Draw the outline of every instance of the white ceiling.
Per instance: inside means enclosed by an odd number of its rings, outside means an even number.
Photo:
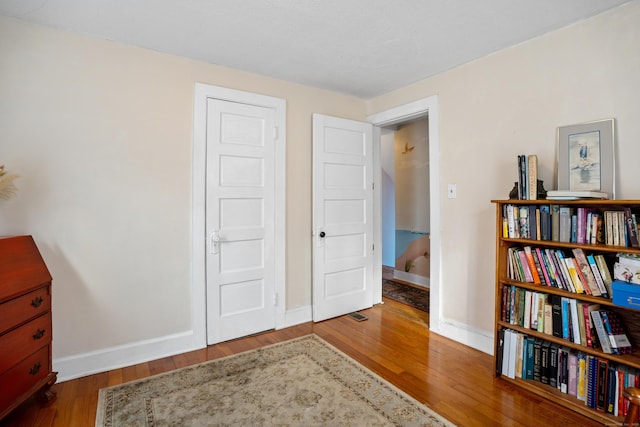
[[[258,0],[0,0],[0,14],[88,35],[195,59],[364,98],[380,95],[497,51],[589,17],[629,1],[627,0]]]

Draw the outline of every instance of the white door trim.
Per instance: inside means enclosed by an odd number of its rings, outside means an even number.
[[[430,237],[431,255],[430,262],[431,266],[430,275],[430,330],[439,333],[442,327],[440,289],[441,262],[440,199],[439,114],[438,99],[436,95],[390,109],[367,117],[368,121],[377,127],[383,127],[401,123],[423,116],[429,116],[429,122],[430,210]],[[379,230],[381,222],[381,207],[380,203],[381,191],[380,174],[374,174],[375,181],[374,204],[374,218],[375,230]],[[374,143],[374,171],[379,171],[381,166],[379,138],[377,138],[378,143]],[[382,248],[381,235],[378,231],[374,236],[376,247]]]
[[[207,99],[212,98],[275,109],[277,132],[275,139],[276,186],[275,197],[275,255],[276,329],[283,327],[285,323],[286,278],[285,261],[285,236],[286,156],[286,101],[282,99],[200,83],[196,83],[194,93],[193,163],[192,169],[192,328],[198,342],[202,343],[202,347],[206,347],[206,240],[205,217],[206,193],[206,145]]]

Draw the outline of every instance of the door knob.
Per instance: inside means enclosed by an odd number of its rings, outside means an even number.
[[[327,234],[323,231],[322,230],[319,234],[320,238],[324,238],[326,235]]]

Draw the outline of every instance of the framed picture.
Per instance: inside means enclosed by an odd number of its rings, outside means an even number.
[[[614,119],[603,120],[561,127],[557,128],[558,150],[558,190],[579,191],[596,191],[608,193],[610,199],[615,199],[614,136]]]

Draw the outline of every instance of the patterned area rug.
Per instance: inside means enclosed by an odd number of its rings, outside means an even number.
[[[406,304],[426,312],[429,312],[429,290],[406,284],[386,279],[383,279],[382,288],[383,296]]]
[[[308,336],[143,379],[99,390],[96,426],[377,426],[454,426],[451,423],[344,354],[315,335]]]

